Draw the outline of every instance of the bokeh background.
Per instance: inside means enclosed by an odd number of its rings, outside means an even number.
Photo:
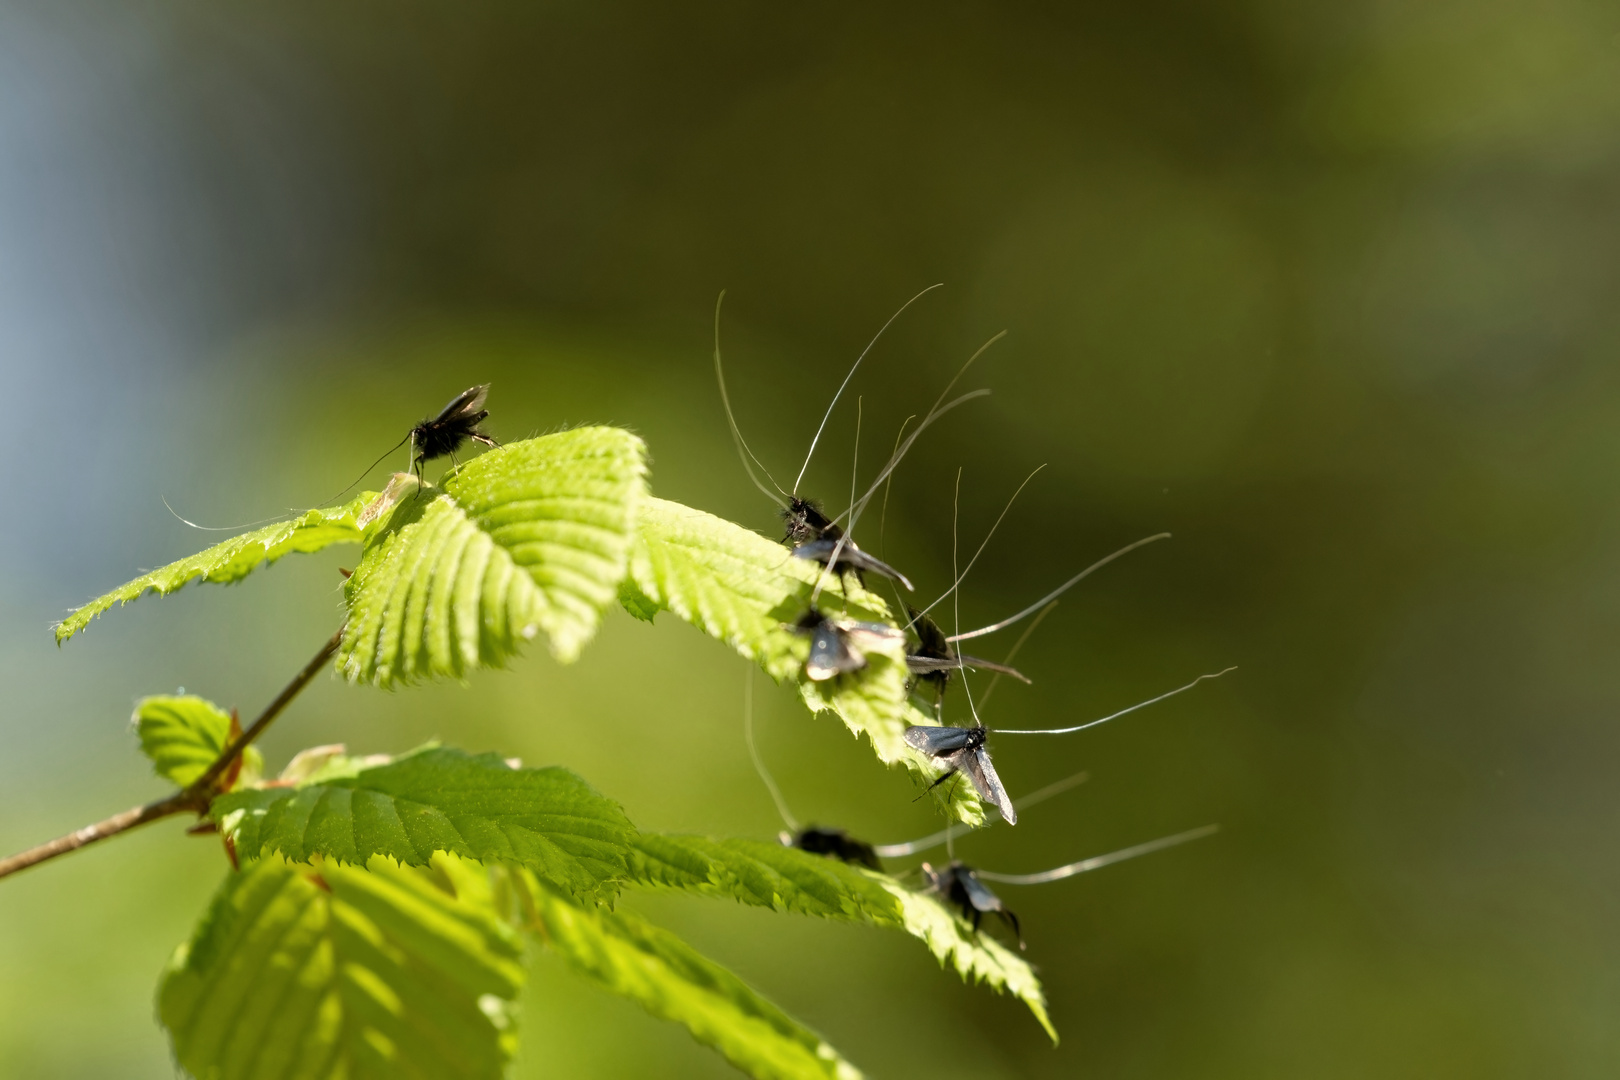
[[[1026,872],[1214,821],[1219,837],[1056,885],[1002,891],[1023,922],[1064,1042],[1054,1050],[1019,1004],[958,983],[907,938],[690,899],[627,900],[740,972],[877,1077],[1609,1077],[1620,1068],[1620,865],[1616,861],[1620,611],[1615,467],[1620,446],[1620,12],[1583,0],[1011,4],[215,3],[6,0],[0,4],[0,485],[0,847],[14,850],[158,794],[125,723],[135,698],[180,687],[254,711],[335,626],[342,550],[289,560],[231,590],[197,588],[110,614],[60,652],[46,628],[76,602],[214,540],[173,517],[224,526],[319,502],[466,384],[493,380],[491,430],[507,439],[587,420],[631,425],[651,443],[656,491],[772,533],[775,521],[733,457],[710,368],[712,305],[729,289],[723,330],[739,422],[776,473],[790,477],[842,372],[891,312],[924,285],[945,282],[898,321],[859,374],[864,474],[982,340],[1009,331],[966,381],[995,391],[934,428],[896,478],[879,546],[932,596],[950,581],[953,491],[960,471],[960,542],[973,548],[1027,471],[1044,463],[963,588],[963,626],[1001,617],[1114,547],[1160,529],[1175,533],[1073,591],[1019,657],[1036,685],[998,688],[989,720],[1020,727],[1078,723],[1233,663],[1239,671],[1166,704],[1069,740],[1000,740],[996,760],[1015,795],[1085,768],[1089,784],[959,846],[980,867]],[[768,837],[780,826],[740,734],[745,664],[666,615],[652,628],[616,612],[580,662],[563,668],[538,649],[508,671],[395,695],[319,681],[264,742],[272,766],[314,742],[398,752],[431,737],[576,768],[647,826]],[[167,823],[0,883],[0,1075],[35,1078],[172,1076],[151,989],[224,870],[218,846]],[[934,829],[927,806],[841,729],[757,676],[759,743],[799,815],[893,842]],[[721,1058],[539,958],[516,1076],[727,1076]],[[853,398],[831,424],[806,488],[840,504],[855,447]]]

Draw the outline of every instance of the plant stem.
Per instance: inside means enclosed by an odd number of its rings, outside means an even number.
[[[209,768],[188,787],[165,798],[118,813],[104,820],[0,860],[0,878],[95,842],[165,817],[189,811],[204,812],[215,794],[214,785],[246,748],[258,738],[336,653],[344,633],[341,627],[243,733],[228,744]]]

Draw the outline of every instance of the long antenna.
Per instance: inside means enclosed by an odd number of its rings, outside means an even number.
[[[952,585],[939,597],[921,611],[918,615],[925,615],[941,602],[955,592],[980,557],[1019,495],[1024,488],[1045,465],[1035,469],[1015,491],[967,565],[954,580]]]
[[[937,283],[922,290],[900,307],[883,325],[859,356],[831,401],[811,444],[803,466],[793,485],[793,492],[796,494],[826,425],[843,391],[864,359],[891,324],[913,303],[928,292],[940,287],[944,283]]]
[[[750,479],[758,489],[779,506],[785,507],[786,492],[782,490],[766,468],[753,453],[742,436],[731,406],[723,373],[720,344],[720,315],[725,293],[723,289],[717,299],[714,321],[714,361],[717,380],[730,430],[743,465]],[[760,469],[782,495],[781,499],[764,486],[755,474],[750,461]]]
[[[1172,697],[1191,689],[1201,682],[1218,677],[1236,669],[1235,665],[1215,673],[1202,675],[1185,685],[1102,718],[1069,728],[1024,730],[992,729],[996,734],[1050,734],[1054,735],[1074,733],[1096,726]]]
[[[791,831],[798,833],[800,826],[787,806],[786,801],[773,778],[765,766],[756,749],[753,732],[753,705],[752,682],[753,670],[750,666],[745,673],[744,718],[745,740],[755,769],[769,792],[783,821]]]
[[[862,420],[862,412],[863,398],[857,397],[857,421],[852,459],[850,503],[853,507],[858,479],[858,466],[860,439]]]
[[[1039,609],[1097,570],[1128,553],[1138,548],[1159,540],[1169,538],[1171,534],[1166,532],[1153,535],[1134,542],[1097,561],[1048,594],[1016,614],[986,627],[949,637],[948,641],[953,642],[971,639],[991,634],[1016,623]]]
[[[973,871],[977,877],[999,883],[1019,885],[1036,885],[1059,880],[1205,837],[1219,831],[1219,825],[1211,824],[1206,826],[1123,849],[1107,854],[1088,858],[1043,872],[1023,875],[1002,874],[978,870]]]
[[[307,513],[309,509],[318,509],[326,506],[335,501],[362,481],[375,467],[413,436],[408,432],[406,436],[378,458],[352,482],[333,496],[305,510],[290,512],[294,514]],[[243,524],[223,527],[208,527],[199,525],[179,515],[161,494],[160,499],[175,518],[188,526],[201,531],[234,531],[284,519],[289,515],[278,515]]]
[[[1001,663],[1009,668],[1020,650],[1041,623],[1061,601],[1053,600],[1040,612],[1020,636]],[[996,671],[989,686],[981,699],[980,704],[988,705],[1003,673]]]
[[[897,844],[875,846],[874,851],[882,858],[900,858],[936,847],[946,842],[948,837],[953,837],[972,830],[968,825],[956,824],[919,839]],[[1082,771],[1046,786],[1013,802],[1015,811],[1022,811],[1086,782],[1089,778],[1089,772]],[[997,818],[986,818],[988,824],[994,824]]]

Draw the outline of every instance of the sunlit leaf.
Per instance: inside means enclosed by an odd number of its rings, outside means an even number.
[[[160,983],[157,1007],[178,1063],[198,1080],[498,1080],[516,1045],[513,1005],[523,983],[520,940],[494,908],[483,869],[440,855],[431,871],[400,868],[376,858],[368,870],[329,864],[315,869],[266,858],[229,875],[188,943],[177,950]]]
[[[93,619],[116,604],[127,603],[150,591],[164,596],[197,579],[214,583],[231,583],[241,580],[260,566],[274,562],[286,554],[315,552],[336,543],[362,543],[366,531],[357,524],[357,518],[375,494],[366,493],[340,508],[311,510],[297,516],[232,538],[196,554],[143,575],[81,607],[54,627],[55,639],[59,645],[87,626]]]
[[[931,722],[908,701],[904,656],[870,652],[865,670],[819,683],[801,676],[809,642],[785,628],[806,611],[822,569],[817,563],[792,557],[786,548],[728,521],[676,503],[648,497],[641,506],[637,544],[630,564],[634,590],[626,606],[645,619],[648,605],[670,611],[755,662],[776,680],[795,680],[811,710],[836,712],[854,734],[868,736],[880,760],[887,764],[904,763],[919,780],[931,781],[938,771],[904,743],[903,734],[908,725]],[[842,583],[832,578],[816,600],[821,611],[864,621],[892,622],[886,603],[847,575]],[[982,824],[984,811],[969,784],[948,785],[954,814],[968,824]]]
[[[821,1038],[775,1006],[731,972],[703,956],[674,935],[628,913],[583,908],[542,887],[531,891],[530,915],[547,946],[564,957],[573,968],[609,990],[634,1001],[653,1015],[685,1025],[696,1040],[716,1049],[741,1071],[760,1080],[856,1080],[861,1074]]]
[[[483,454],[451,474],[440,489],[428,488],[400,500],[385,526],[372,537],[344,591],[351,611],[337,663],[349,680],[388,685],[434,677],[461,677],[479,666],[498,666],[543,631],[558,659],[571,661],[595,632],[603,609],[614,600],[625,576],[637,509],[645,487],[645,447],[634,435],[616,428],[587,427],[514,443]]]
[[[626,874],[636,832],[618,805],[565,768],[512,768],[496,754],[475,755],[431,746],[380,765],[355,767],[350,759],[331,759],[304,785],[243,790],[215,800],[209,811],[246,859],[272,851],[294,860],[324,859],[363,865],[379,854],[413,866],[426,865],[440,851],[484,861],[506,861],[525,866],[559,888],[585,900],[610,900]]]
[[[965,981],[980,982],[1020,998],[1053,1038],[1057,1037],[1048,1018],[1040,982],[1027,962],[984,932],[973,929],[930,894],[909,890],[893,878],[783,845],[743,839],[717,840],[699,836],[643,833],[629,867],[634,885],[650,888],[695,893],[783,911],[904,930],[924,942],[942,965],[950,965]]]
[[[209,701],[193,695],[177,696],[146,697],[138,703],[132,718],[143,751],[153,762],[154,772],[183,789],[193,783],[216,761],[232,735],[232,717]],[[242,767],[236,778],[240,782],[250,782],[261,773],[262,759],[257,748],[249,745],[241,756]]]
[[[1031,966],[1021,956],[981,930],[976,932],[958,916],[944,907],[935,896],[911,891],[891,880],[883,883],[901,905],[903,924],[908,932],[925,942],[942,965],[953,967],[965,982],[983,983],[1001,992],[1007,992],[1023,1001],[1055,1044],[1059,1037],[1048,1016],[1042,987]]]

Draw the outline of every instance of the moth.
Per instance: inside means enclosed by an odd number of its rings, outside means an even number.
[[[937,870],[925,861],[920,868],[927,883],[928,891],[935,893],[946,903],[959,909],[964,919],[971,923],[973,931],[978,933],[983,916],[987,913],[995,913],[1013,929],[1021,950],[1025,948],[1019,921],[1014,913],[1005,907],[1000,898],[977,878],[975,870],[958,861],[953,861]]]
[[[784,832],[779,835],[783,844],[810,853],[834,857],[846,863],[865,867],[881,873],[884,868],[873,845],[857,839],[840,829],[811,826],[794,833]]]
[[[1017,824],[1017,811],[999,780],[986,745],[988,730],[982,727],[962,728],[948,727],[913,726],[906,729],[904,738],[908,745],[930,757],[935,764],[945,767],[947,771],[934,781],[929,790],[957,774],[965,774],[982,800],[995,806],[1009,824]]]
[[[424,419],[410,429],[408,436],[414,452],[412,467],[420,478],[424,462],[448,455],[452,456],[469,439],[494,448],[500,444],[492,437],[477,428],[490,414],[484,406],[491,383],[474,385],[456,396],[434,417]]]
[[[865,668],[867,664],[866,651],[886,648],[895,649],[904,646],[904,631],[886,624],[824,615],[812,606],[794,623],[788,627],[792,632],[811,637],[810,647],[803,671],[813,681],[824,681]]]
[[[936,699],[935,707],[936,717],[941,713],[944,694],[952,672],[963,668],[984,669],[1010,676],[1027,684],[1031,681],[1015,668],[973,656],[957,653],[950,640],[932,619],[924,613],[908,606],[910,625],[918,640],[917,645],[908,651],[906,659],[908,669],[916,683],[927,683],[935,689]]]
[[[909,579],[894,567],[860,549],[832,519],[828,519],[816,502],[790,494],[787,506],[781,512],[786,524],[784,543],[791,547],[793,557],[817,561],[839,575],[853,571],[864,586],[864,573],[869,572],[897,581],[910,591],[914,588]]]
[[[988,394],[989,390],[976,390],[945,401],[951,389],[988,344],[975,353],[945,388],[921,423],[899,444],[864,494],[855,498],[852,482],[852,504],[845,513],[830,519],[814,501],[800,495],[799,489],[816,448],[837,403],[863,360],[894,319],[934,285],[913,297],[895,313],[861,353],[838,388],[812,440],[805,461],[790,490],[780,485],[746,443],[731,407],[719,349],[719,301],[716,306],[714,362],[717,381],[728,424],[738,455],[752,483],[780,508],[787,528],[784,540],[794,556],[819,562],[836,574],[871,572],[900,582],[909,592],[913,584],[889,564],[857,548],[850,535],[869,501],[898,466],[922,432],[957,405]],[[768,487],[759,474],[771,482]]]
[[[1024,944],[1018,919],[986,884],[985,880],[1017,885],[1033,885],[1050,883],[1211,835],[1220,830],[1218,825],[1209,825],[1032,874],[1003,874],[971,868],[956,860],[937,871],[926,862],[920,866],[926,884],[925,889],[939,897],[942,901],[959,909],[962,916],[977,933],[985,913],[995,913],[1013,928],[1022,950]]]

